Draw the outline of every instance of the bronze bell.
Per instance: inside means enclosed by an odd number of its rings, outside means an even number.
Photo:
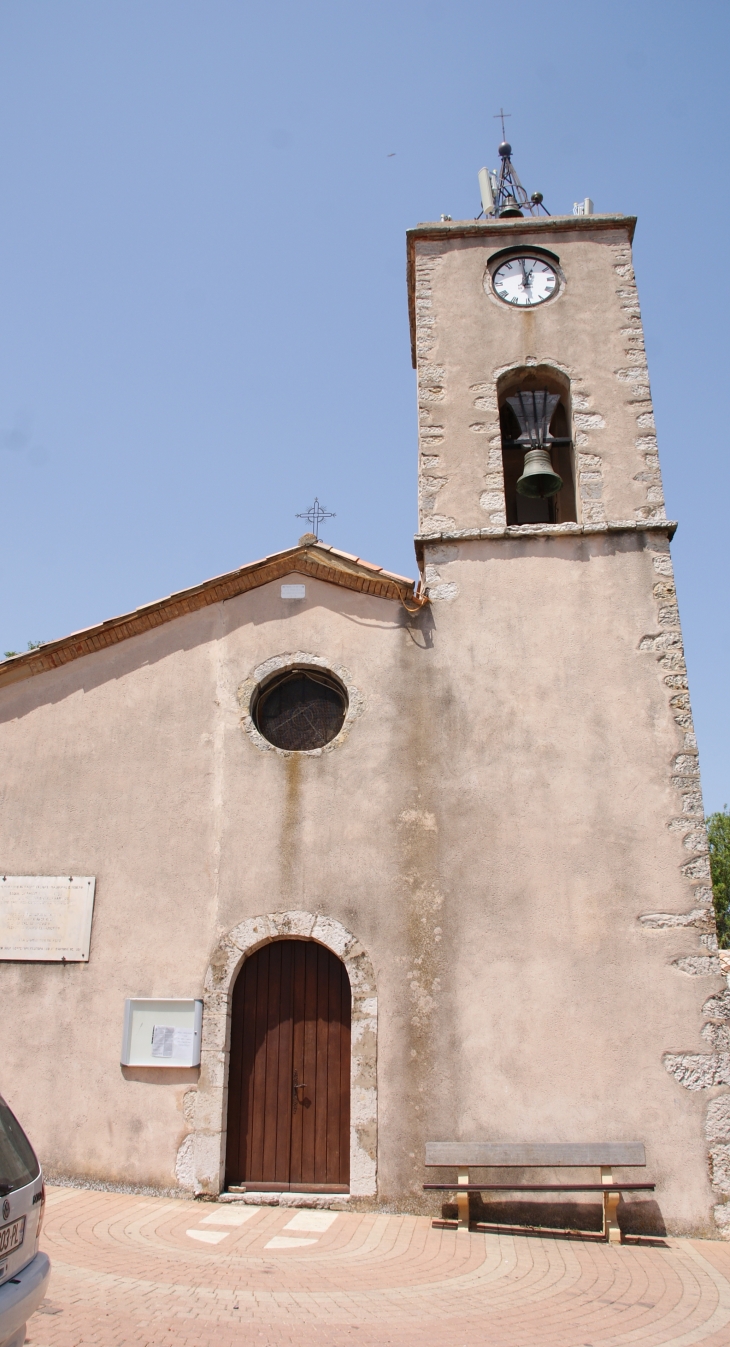
[[[545,448],[536,448],[528,451],[525,455],[523,473],[516,485],[516,491],[527,498],[545,498],[555,495],[561,490],[563,483],[561,478],[553,469],[549,451]]]
[[[513,194],[507,194],[504,199],[504,202],[498,213],[500,218],[510,218],[523,217],[523,212]]]

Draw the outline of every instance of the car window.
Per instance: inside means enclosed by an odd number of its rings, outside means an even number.
[[[32,1182],[40,1174],[40,1167],[32,1148],[21,1127],[3,1099],[0,1096],[0,1196],[4,1196]]]

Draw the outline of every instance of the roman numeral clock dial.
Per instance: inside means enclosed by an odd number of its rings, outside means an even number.
[[[502,263],[494,273],[492,280],[493,289],[498,298],[507,304],[518,307],[533,307],[544,302],[557,292],[558,286],[557,274],[551,265],[543,259],[525,254],[511,258]]]

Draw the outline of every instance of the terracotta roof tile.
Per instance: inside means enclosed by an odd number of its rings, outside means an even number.
[[[356,558],[359,565],[369,570],[376,572],[382,572],[382,568],[366,561],[361,558]]]
[[[330,548],[333,554],[354,562],[359,563],[360,559],[356,556],[335,548]]]
[[[273,554],[187,589],[143,605],[131,612],[78,631],[36,649],[0,662],[0,686],[61,667],[70,661],[107,648],[128,638],[156,628],[179,617],[270,583],[293,571],[357,591],[418,606],[424,601],[416,595],[413,581],[327,545],[318,542],[305,544]]]

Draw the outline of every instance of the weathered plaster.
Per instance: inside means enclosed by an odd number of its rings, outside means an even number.
[[[71,967],[0,964],[3,995],[25,1009],[4,1052],[3,1092],[26,1122],[45,1162],[58,1172],[106,1181],[170,1187],[179,1150],[178,1182],[216,1189],[222,1159],[228,999],[236,967],[264,933],[234,934],[261,913],[321,913],[358,938],[373,964],[379,1005],[377,1199],[406,1209],[429,1209],[423,1190],[423,1143],[435,1137],[498,1140],[644,1140],[663,1218],[674,1230],[708,1231],[712,1201],[702,1129],[704,1091],[683,1090],[661,1064],[664,1052],[711,1053],[700,1033],[704,980],[675,967],[676,959],[710,955],[698,926],[646,928],[637,916],[687,913],[704,906],[681,866],[697,858],[667,821],[685,816],[666,769],[685,742],[671,700],[686,689],[665,685],[664,650],[637,650],[642,634],[674,635],[657,624],[657,530],[631,522],[620,529],[530,530],[423,542],[424,558],[449,593],[407,623],[401,604],[308,579],[305,603],[287,606],[276,582],[0,691],[0,754],[3,764],[3,873],[96,873],[97,899],[89,964]],[[368,708],[334,752],[290,756],[262,749],[242,727],[241,684],[285,653],[316,657],[350,673]],[[195,1074],[130,1073],[118,1065],[124,997],[206,995],[205,1055],[197,1094]],[[375,1172],[368,1083],[352,1102],[361,1142],[352,1180],[364,1188]],[[58,1075],[68,1084],[59,1110]]]
[[[713,1189],[723,1200],[714,1209],[715,1222],[721,1237],[730,1241],[730,1092],[725,1087],[730,1086],[730,951],[719,951],[716,961],[726,978],[727,988],[708,998],[703,1007],[706,1018],[701,1035],[713,1050],[710,1054],[687,1053],[666,1053],[664,1061],[666,1069],[688,1091],[714,1091],[706,1110],[705,1134],[709,1150],[709,1168]],[[716,1093],[722,1087],[723,1093]]]
[[[688,912],[680,913],[647,913],[638,918],[646,929],[673,931],[695,929],[708,953],[692,952],[673,958],[673,966],[684,975],[695,977],[721,976],[723,969],[718,952],[697,748],[687,684],[686,668],[669,546],[658,541],[652,563],[657,577],[653,587],[659,631],[642,637],[638,650],[656,654],[670,712],[676,725],[677,750],[667,767],[671,789],[678,795],[682,813],[672,813],[667,820],[667,830],[681,841],[682,851],[678,857],[678,867],[687,891]],[[711,998],[703,1008],[706,1015],[715,1010],[720,1018],[706,1022],[700,1032],[716,1051],[710,1056],[668,1051],[664,1057],[665,1068],[688,1090],[708,1089],[730,1084],[730,1036],[724,1023],[724,1001]],[[730,1196],[730,1174],[728,1146],[710,1147],[709,1160],[713,1189],[724,1196]],[[716,1207],[715,1220],[723,1236],[730,1239],[730,1213]],[[723,1140],[730,1142],[730,1126]],[[714,1141],[717,1122],[712,1129]]]
[[[337,921],[321,914],[294,911],[268,914],[243,921],[222,936],[212,956],[205,978],[203,1030],[199,1082],[185,1097],[185,1115],[191,1130],[179,1146],[175,1172],[179,1185],[201,1194],[219,1194],[224,1184],[228,1065],[230,1048],[231,1003],[235,982],[246,957],[277,938],[296,938],[316,941],[334,952],[347,968],[352,994],[350,1192],[357,1196],[370,1196],[376,1193],[377,1159],[377,997],[371,960],[356,938]]]

